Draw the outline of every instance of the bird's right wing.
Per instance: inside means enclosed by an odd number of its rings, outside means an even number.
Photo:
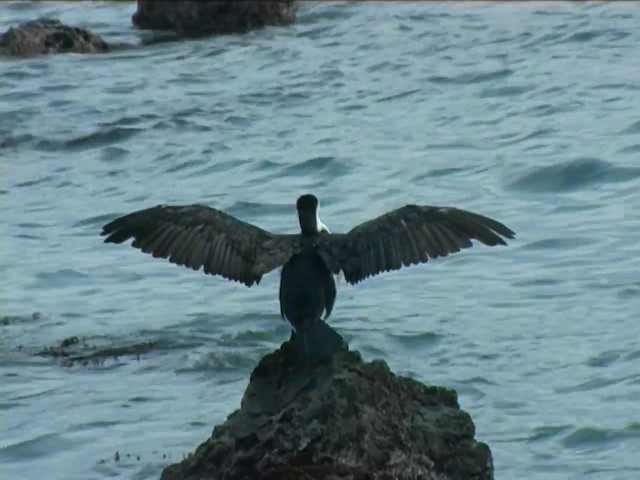
[[[299,248],[299,235],[277,235],[211,207],[196,204],[183,206],[159,205],[122,216],[105,225],[101,233],[107,236],[105,243],[121,243],[133,237],[132,246],[154,256],[169,259],[170,262],[197,270],[203,267],[204,273],[221,276],[227,279],[243,283],[248,286],[258,283],[263,275],[285,263]]]

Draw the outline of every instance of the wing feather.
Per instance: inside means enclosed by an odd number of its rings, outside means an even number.
[[[192,229],[180,232],[174,243],[170,246],[170,261],[171,261],[177,264],[186,265],[186,258],[192,249],[193,251],[194,246],[191,241],[197,234],[197,230],[194,228]]]
[[[440,243],[439,237],[434,235],[433,231],[425,225],[420,225],[419,228],[422,234],[425,239],[425,243],[424,248],[430,258],[436,258],[441,257],[444,251],[444,247]]]
[[[411,229],[405,226],[405,233],[407,240],[407,245],[410,251],[410,264],[417,264],[421,262],[422,258],[421,248],[418,245],[417,239],[415,237]]]
[[[168,225],[169,233],[165,238],[161,244],[158,249],[153,252],[153,256],[164,258],[169,257],[171,247],[178,237],[180,233],[180,229],[172,225]],[[138,235],[144,235],[142,233]]]
[[[472,239],[489,246],[506,245],[505,238],[514,238],[515,233],[503,224],[491,218],[468,211],[451,207],[407,205],[356,226],[345,234],[333,234],[327,240],[328,246],[338,260],[348,282],[354,284],[385,271],[396,270],[412,264],[424,263],[433,258],[444,257],[472,246]]]
[[[162,226],[157,226],[148,237],[136,239],[132,242],[132,247],[138,248],[142,251],[146,253],[151,253],[159,244],[168,233]]]
[[[197,270],[200,266],[204,266],[204,264],[206,257],[206,253],[209,248],[209,244],[206,242],[197,242],[194,248],[188,257],[186,261],[186,266],[192,269]]]
[[[401,246],[398,239],[393,237],[389,239],[392,249],[392,255],[393,269],[398,269],[402,267],[402,261]]]
[[[429,226],[429,229],[435,240],[436,238],[440,248],[439,252],[439,256],[444,257],[448,256],[448,255],[451,250],[451,246],[448,241],[446,237],[442,233],[438,225],[434,224]]]
[[[441,236],[445,238],[448,244],[449,248],[449,253],[456,253],[461,250],[460,246],[460,242],[456,236],[448,226],[444,224],[438,226]]]
[[[387,271],[395,270],[402,267],[397,258],[396,251],[395,242],[393,238],[386,238],[384,241],[384,245],[386,256],[386,261]]]
[[[157,258],[165,258],[172,262],[198,271],[201,267],[206,274],[219,275],[230,280],[241,282],[248,286],[258,283],[263,275],[285,263],[300,247],[299,236],[274,234],[211,207],[196,204],[183,206],[159,205],[119,217],[104,226],[101,234],[106,236],[105,243],[122,243],[133,238],[132,246]]]

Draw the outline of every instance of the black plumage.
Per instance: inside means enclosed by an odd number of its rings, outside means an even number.
[[[451,254],[472,246],[472,239],[489,246],[506,245],[505,238],[514,238],[514,232],[498,221],[469,211],[450,207],[407,205],[396,209],[356,226],[346,233],[327,233],[317,216],[318,200],[312,195],[303,195],[296,201],[301,232],[297,234],[276,234],[240,220],[215,208],[203,205],[174,206],[160,205],[134,212],[116,219],[102,227],[102,235],[106,235],[105,242],[121,243],[133,237],[132,246],[156,257],[168,258],[170,262],[197,270],[202,268],[206,274],[216,275],[251,286],[260,282],[262,276],[279,267],[283,267],[280,290],[281,314],[297,329],[331,313],[336,293],[332,275],[342,271],[348,283],[356,284],[371,276]]]

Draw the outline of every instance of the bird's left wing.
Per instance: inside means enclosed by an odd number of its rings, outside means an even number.
[[[405,266],[427,262],[429,258],[437,258],[471,247],[474,239],[488,246],[507,245],[503,238],[514,238],[514,232],[500,222],[476,213],[451,207],[406,205],[357,226],[345,234],[337,234],[324,236],[321,241],[326,252],[323,256],[330,269],[335,273],[338,268],[344,272],[345,278],[349,283],[354,284],[385,271],[397,270]]]
[[[159,205],[134,212],[116,219],[104,226],[101,234],[107,236],[105,243],[121,243],[133,237],[132,246],[154,256],[169,259],[170,262],[197,270],[203,267],[204,273],[221,276],[227,279],[243,283],[248,286],[258,283],[263,275],[285,263],[299,248],[299,236],[274,234],[209,206],[196,204],[181,206]]]

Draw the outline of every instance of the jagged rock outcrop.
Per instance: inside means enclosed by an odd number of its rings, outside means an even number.
[[[363,362],[358,352],[339,352],[330,365],[300,366],[290,360],[289,345],[287,341],[280,349],[264,357],[253,372],[239,410],[232,413],[224,423],[215,427],[212,436],[181,462],[165,468],[161,480],[267,480],[327,480],[331,479],[352,480],[376,479],[401,480],[493,480],[492,456],[488,445],[474,440],[474,425],[470,416],[459,408],[456,392],[442,387],[428,386],[414,380],[393,374],[383,361]]]
[[[98,35],[83,28],[68,26],[55,19],[44,18],[26,22],[11,28],[6,32],[0,35],[0,51],[11,56],[30,56],[48,54],[72,52],[79,53],[95,53],[106,52],[110,50],[109,44]]]
[[[241,33],[269,25],[286,25],[292,23],[295,19],[297,4],[296,0],[161,0],[138,0],[137,9],[132,18],[133,24],[143,29],[171,30],[182,36],[191,37],[215,34]]]

